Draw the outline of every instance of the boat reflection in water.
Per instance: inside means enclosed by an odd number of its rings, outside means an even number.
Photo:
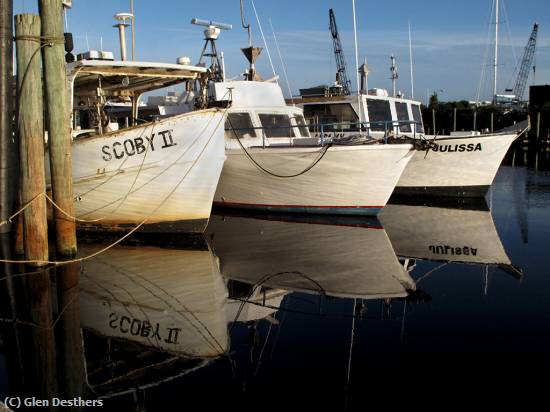
[[[435,261],[461,263],[469,263],[485,265],[494,265],[517,276],[521,276],[521,271],[512,264],[504,248],[494,223],[492,215],[484,201],[474,210],[434,206],[419,206],[395,204],[387,205],[380,217],[398,256],[402,258],[410,258]]]
[[[137,393],[149,386],[157,386],[166,380],[171,380],[210,364],[212,360],[227,354],[229,346],[226,311],[228,298],[226,285],[220,273],[217,260],[202,237],[193,239],[171,235],[168,239],[155,238],[155,242],[161,246],[153,246],[149,236],[147,245],[131,246],[116,246],[95,258],[83,262],[80,286],[81,324],[86,333],[87,343],[91,349],[87,349],[88,379],[95,393],[105,398],[112,398],[123,394],[130,388]],[[79,246],[81,253],[88,254],[98,249],[98,245],[84,245]]]
[[[17,312],[29,312],[23,320],[1,330],[10,384],[30,374],[38,374],[34,391],[8,388],[9,394],[34,393],[47,398],[61,394],[105,401],[110,409],[125,410],[130,406],[147,410],[160,399],[178,397],[183,386],[188,393],[201,393],[215,384],[224,395],[243,395],[250,388],[291,385],[310,376],[321,353],[324,365],[336,374],[330,390],[347,394],[357,374],[352,375],[352,358],[362,359],[365,334],[384,321],[388,344],[404,344],[405,322],[415,304],[432,300],[417,286],[421,279],[411,277],[415,259],[470,263],[512,268],[489,211],[394,205],[388,205],[379,221],[373,218],[269,215],[213,215],[206,236],[151,235],[111,248],[93,258],[83,261],[80,271],[57,271],[55,284],[49,284],[53,274],[12,278],[19,284],[25,278],[33,285],[32,294],[17,294],[17,283],[0,305],[6,318]],[[110,240],[103,244],[81,241],[78,250],[84,256],[104,248]],[[277,365],[288,358],[297,363],[296,377],[289,378]],[[22,354],[32,353],[38,347],[37,361],[26,361]],[[319,307],[312,310],[313,296],[318,297]],[[300,321],[288,327],[284,317]],[[319,351],[308,356],[312,345]],[[280,357],[272,354],[282,346]]]
[[[214,215],[207,229],[211,238],[214,252],[219,258],[222,275],[230,279],[253,285],[258,285],[295,292],[314,293],[334,297],[370,299],[404,297],[415,288],[414,282],[398,260],[386,232],[376,219],[345,217],[308,217],[272,215],[246,215],[242,216]]]
[[[191,250],[145,246],[118,246],[107,251],[96,258],[84,262],[80,283],[82,316],[81,320],[83,327],[108,336],[126,339],[149,347],[180,355],[199,357],[214,357],[224,353],[228,346],[225,310],[227,292],[218,268],[218,264],[206,244],[203,250]]]

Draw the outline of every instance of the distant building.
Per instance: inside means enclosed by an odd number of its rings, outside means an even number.
[[[536,86],[531,86],[529,93],[529,111],[531,123],[531,137],[550,138],[550,85],[538,85]],[[537,137],[537,120],[540,112],[540,126],[538,131],[539,135]]]

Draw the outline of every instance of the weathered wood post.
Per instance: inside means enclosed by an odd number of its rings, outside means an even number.
[[[23,206],[32,201],[24,212],[24,225],[23,234],[26,260],[48,261],[48,239],[47,228],[46,199],[41,195],[45,190],[44,145],[42,81],[40,59],[40,16],[29,14],[20,14],[15,17],[16,48],[17,54],[17,78],[18,112],[17,123],[20,145],[21,189],[21,198]]]
[[[473,130],[476,131],[477,129],[477,109],[474,110],[473,121]]]
[[[455,107],[453,111],[453,131],[456,132],[457,126],[457,108]]]
[[[432,109],[432,118],[433,130],[433,134],[435,135],[437,134],[436,129],[436,124],[435,113],[435,109]]]
[[[74,263],[70,263],[57,268],[57,291],[58,307],[64,310],[63,315],[59,322],[58,345],[58,352],[60,355],[58,361],[58,378],[60,390],[60,394],[67,399],[72,399],[84,396],[86,377],[86,372],[84,362],[85,358],[81,332],[80,317],[80,305],[78,281],[79,281],[79,264]]]
[[[13,138],[13,98],[14,94],[13,85],[13,27],[12,23],[13,13],[13,0],[0,0],[0,221],[6,221],[13,211],[14,197],[18,185],[13,183],[16,181],[15,168],[15,161],[17,153],[17,147]],[[0,228],[0,233],[4,233],[10,231],[10,225],[2,225]]]
[[[537,142],[540,138],[540,133],[541,115],[541,111],[537,112],[536,133],[536,136]]]
[[[67,81],[65,69],[63,25],[63,8],[61,0],[39,0],[39,7],[42,24],[42,36],[49,45],[43,48],[43,54],[45,89],[47,112],[47,127],[49,139],[49,152],[52,188],[53,198],[57,205],[70,216],[74,216],[74,209],[72,183],[72,168],[70,122],[70,116],[68,104]],[[56,209],[54,213],[57,251],[60,257],[73,257],[76,253],[76,236],[74,219],[71,219]]]
[[[490,130],[492,134],[494,131],[494,112],[491,112],[490,119]]]

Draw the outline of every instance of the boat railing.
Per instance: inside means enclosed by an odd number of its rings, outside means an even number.
[[[406,121],[395,121],[377,121],[355,122],[316,123],[303,125],[275,125],[255,127],[250,126],[239,128],[229,125],[225,130],[231,132],[240,140],[246,132],[254,132],[255,137],[261,137],[262,141],[262,147],[266,148],[266,139],[275,138],[286,138],[290,139],[301,138],[308,138],[308,135],[304,136],[304,129],[311,133],[315,133],[319,135],[320,143],[322,145],[329,142],[336,141],[344,137],[343,132],[348,136],[354,134],[369,139],[373,139],[372,132],[383,132],[383,137],[384,143],[387,143],[389,137],[397,133],[397,129],[415,139],[422,134],[417,132],[417,126],[422,127],[422,123],[410,120]],[[410,132],[403,131],[403,126],[410,126]],[[288,134],[283,131],[288,129]],[[296,131],[299,131],[298,137]]]
[[[374,138],[370,133],[377,132],[383,132],[383,137],[385,144],[392,134],[396,134],[398,129],[402,133],[410,135],[415,140],[419,134],[418,129],[422,130],[422,123],[417,121],[409,120],[398,121],[394,120],[386,121],[345,122],[333,123],[328,123],[310,124],[309,127],[310,132],[319,133],[322,142],[324,138],[335,139],[339,138],[338,133],[356,133],[360,135],[366,133],[367,138]],[[410,126],[410,131],[405,131],[403,126]]]

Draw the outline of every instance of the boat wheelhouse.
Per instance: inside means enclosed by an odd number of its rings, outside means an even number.
[[[418,133],[424,133],[420,106],[420,102],[408,99],[388,96],[387,91],[382,89],[371,89],[368,93],[357,96],[347,95],[330,95],[327,89],[319,87],[312,90],[326,90],[322,95],[310,91],[313,89],[301,89],[302,94],[299,98],[288,99],[287,103],[296,104],[303,108],[304,116],[309,123],[315,125],[312,129],[312,135],[316,137],[331,138],[339,138],[362,131],[375,138],[390,135],[403,135],[413,137]]]

